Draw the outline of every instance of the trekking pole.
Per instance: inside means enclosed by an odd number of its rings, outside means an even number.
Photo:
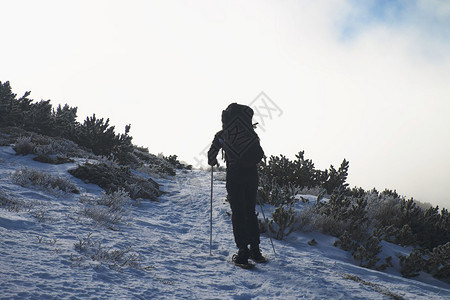
[[[258,198],[258,202],[265,221],[267,227],[269,227],[268,221],[265,216],[262,204],[261,203],[259,197]],[[273,241],[270,235],[269,236],[269,237],[272,247],[274,254],[275,256],[276,254],[274,246]]]
[[[211,166],[211,192],[210,209],[210,257],[212,254],[212,218],[213,200],[213,166]]]

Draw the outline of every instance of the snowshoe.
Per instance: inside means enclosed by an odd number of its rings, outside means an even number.
[[[255,266],[256,265],[247,261],[249,260],[243,262],[239,262],[236,258],[238,256],[236,253],[234,256],[233,254],[232,260],[234,264],[235,265],[241,268],[246,269],[253,269]]]
[[[242,248],[244,249],[239,249],[238,253],[233,255],[232,260],[235,265],[242,268],[246,269],[250,269],[254,267],[254,264],[248,262],[249,254],[250,254],[248,248]]]
[[[262,254],[259,248],[260,247],[255,247],[250,249],[249,258],[253,260],[254,262],[259,263],[266,263],[267,261],[267,260]]]

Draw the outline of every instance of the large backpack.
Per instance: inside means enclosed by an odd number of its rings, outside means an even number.
[[[263,150],[260,145],[259,139],[253,127],[252,120],[254,113],[252,109],[249,106],[232,103],[222,113],[222,127],[223,131],[222,135],[223,143],[223,148],[226,154],[227,163],[237,165],[241,167],[250,167],[255,165],[260,162],[264,154]]]

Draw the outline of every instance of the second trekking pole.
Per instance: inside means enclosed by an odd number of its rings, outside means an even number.
[[[266,223],[267,228],[269,226],[268,221],[265,216],[264,212],[263,207],[258,197],[258,201],[261,211],[263,215],[263,217]],[[276,254],[273,242],[271,237],[269,233],[269,237],[273,250],[275,256]]]
[[[211,191],[210,208],[210,255],[212,255],[212,218],[213,200],[213,166],[211,166]]]

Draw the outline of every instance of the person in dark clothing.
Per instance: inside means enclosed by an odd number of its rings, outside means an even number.
[[[239,250],[237,254],[233,258],[234,262],[240,264],[248,264],[249,258],[257,262],[266,262],[265,258],[261,253],[259,245],[260,243],[260,237],[259,226],[255,210],[257,198],[258,180],[257,164],[263,155],[263,151],[259,144],[259,140],[254,132],[252,127],[252,135],[256,136],[245,150],[245,156],[242,151],[237,155],[235,150],[230,142],[229,131],[235,127],[225,125],[224,118],[224,113],[234,107],[235,103],[232,103],[222,115],[223,126],[223,130],[217,132],[208,153],[208,164],[212,166],[218,164],[217,159],[217,155],[221,148],[224,150],[227,169],[226,180],[226,187],[228,194],[228,198],[232,212],[232,223],[235,242]],[[251,114],[249,123],[254,112],[247,106],[245,106]],[[255,160],[247,157],[257,155]],[[257,149],[256,152],[251,149]]]

